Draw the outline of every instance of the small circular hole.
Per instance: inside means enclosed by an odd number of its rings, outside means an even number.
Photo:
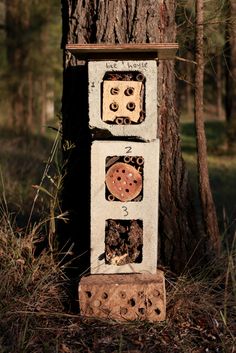
[[[136,184],[138,182],[135,180],[132,181]]]
[[[124,119],[121,117],[119,117],[115,119],[115,123],[119,125],[123,125],[124,123]]]
[[[127,109],[131,111],[134,111],[135,109],[135,103],[133,102],[129,102],[126,106]]]
[[[123,168],[122,173],[125,173],[125,170]]]
[[[138,73],[136,77],[136,80],[139,81],[143,81],[144,79],[144,75],[142,73]]]
[[[129,189],[125,189],[126,192],[129,193]]]
[[[158,307],[156,310],[155,308],[155,313],[158,315],[162,314],[161,313],[160,309]]]
[[[108,298],[108,294],[105,292],[103,292],[102,295],[102,299],[107,299]]]
[[[133,307],[134,307],[136,303],[134,299],[132,297],[128,302],[129,305]]]
[[[119,294],[119,296],[123,299],[127,298],[126,297],[126,295],[125,291],[121,291]]]
[[[115,102],[111,103],[109,107],[110,107],[110,110],[115,111],[117,111],[119,109],[119,105]]]
[[[88,298],[91,298],[92,294],[90,291],[86,291],[86,294]]]
[[[130,118],[126,117],[125,119],[124,117],[124,124],[127,125],[131,124],[131,122]]]
[[[126,96],[130,96],[134,94],[134,88],[133,87],[129,87],[124,91],[126,92],[124,92]]]
[[[120,310],[120,314],[123,315],[127,314],[128,310],[127,308],[123,307],[121,307]]]
[[[143,308],[139,308],[138,311],[140,314],[144,315],[145,313],[145,309]]]
[[[110,93],[113,95],[117,95],[119,92],[119,88],[117,87],[113,87],[112,89],[111,87]]]
[[[118,178],[117,176],[117,180],[120,181],[121,179],[120,175]]]

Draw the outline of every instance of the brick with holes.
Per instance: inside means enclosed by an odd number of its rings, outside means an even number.
[[[79,285],[79,295],[80,311],[83,316],[111,319],[119,321],[136,320],[146,320],[152,322],[161,321],[165,320],[166,312],[166,299],[164,275],[163,272],[158,270],[156,274],[134,274],[112,275],[92,275],[82,278]]]

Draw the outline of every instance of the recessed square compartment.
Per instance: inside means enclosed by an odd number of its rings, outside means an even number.
[[[105,227],[105,263],[109,265],[114,265],[119,266],[132,263],[141,263],[143,255],[143,221],[139,219],[140,220],[127,220],[107,219]]]
[[[135,60],[131,61],[90,61],[88,64],[89,86],[89,124],[94,133],[96,139],[97,129],[104,130],[114,136],[133,137],[146,141],[151,141],[157,139],[158,121],[158,101],[157,78],[158,72],[157,65],[155,60]]]

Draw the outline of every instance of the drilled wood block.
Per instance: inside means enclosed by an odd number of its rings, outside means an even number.
[[[89,317],[112,319],[120,321],[133,320],[146,320],[152,322],[165,320],[166,312],[166,299],[164,275],[162,271],[157,271],[157,274],[136,274],[102,275],[92,275],[82,278],[79,285],[79,299],[81,315]]]
[[[103,86],[103,95],[102,120],[105,121],[115,121],[115,120],[123,117],[127,119],[127,123],[134,122],[138,122],[141,113],[142,107],[142,82],[122,81],[111,81],[104,81]]]
[[[96,135],[96,129],[110,134],[114,136],[130,136],[147,141],[151,141],[157,139],[158,123],[158,90],[157,83],[158,69],[155,60],[144,60],[125,61],[89,61],[88,66],[89,90],[89,125]]]

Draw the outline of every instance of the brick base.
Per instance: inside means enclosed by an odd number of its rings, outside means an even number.
[[[92,275],[82,278],[79,285],[79,298],[81,315],[89,317],[106,318],[122,321],[129,320],[146,320],[152,322],[165,320],[166,310],[166,300],[164,275],[162,271],[157,271],[157,274],[131,274],[99,275]]]

